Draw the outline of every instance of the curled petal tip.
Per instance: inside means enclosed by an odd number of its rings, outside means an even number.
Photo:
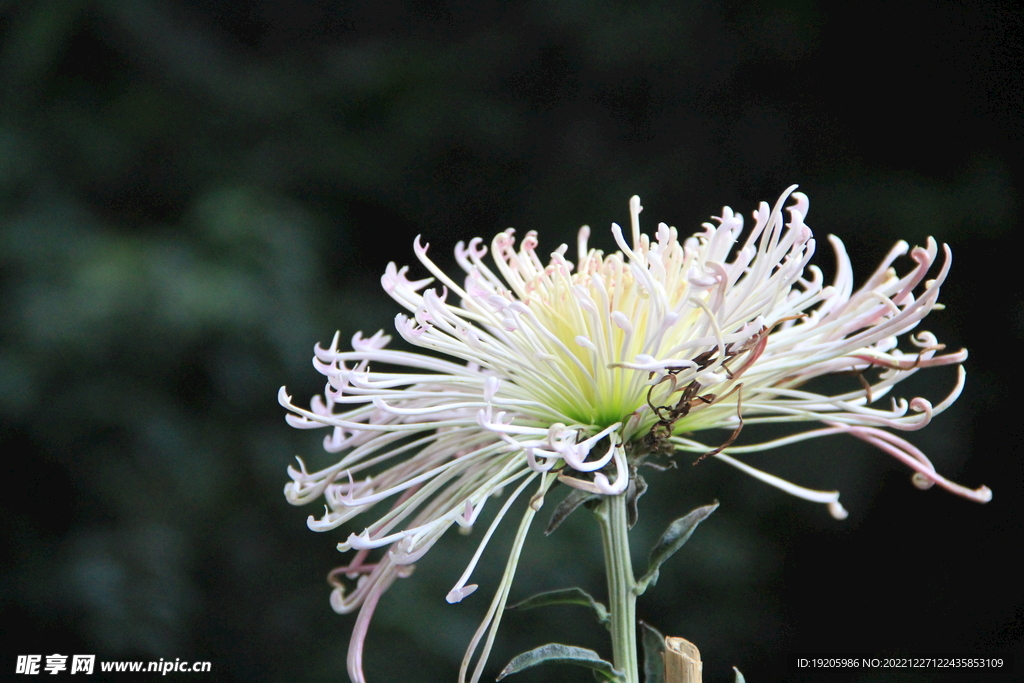
[[[986,486],[983,485],[974,491],[976,501],[983,504],[990,502],[993,496],[992,490]]]
[[[828,503],[828,510],[830,515],[837,520],[843,520],[850,516],[848,512],[837,499],[836,501]]]
[[[350,608],[346,606],[344,601],[345,593],[343,588],[339,586],[332,590],[329,600],[331,608],[338,614],[344,614],[350,612]]]
[[[915,487],[921,490],[926,490],[934,486],[934,481],[933,481],[924,475],[916,471],[911,477],[912,483]]]
[[[462,599],[471,594],[478,588],[478,584],[472,584],[465,586],[456,588],[451,590],[446,597],[446,601],[450,604],[454,604],[460,602]]]
[[[314,515],[309,515],[307,518],[307,526],[310,530],[317,531],[318,529],[319,522]],[[326,505],[325,508],[324,518],[326,519],[329,513]]]
[[[285,416],[286,423],[293,428],[302,429],[310,429],[323,427],[323,425],[315,421],[309,419],[303,416],[296,415],[288,412]]]
[[[369,530],[367,529],[360,534],[351,533],[345,544],[346,545],[357,550],[368,549],[376,547],[370,537]]]

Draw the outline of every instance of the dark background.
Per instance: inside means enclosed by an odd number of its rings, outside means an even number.
[[[15,654],[94,653],[101,659],[206,659],[218,681],[341,681],[352,618],[331,612],[324,576],[342,560],[333,548],[349,531],[315,535],[280,493],[294,453],[325,465],[318,434],[288,429],[275,397],[282,383],[303,401],[323,386],[308,362],[314,342],[390,327],[398,307],[379,290],[379,276],[388,262],[411,263],[413,237],[421,232],[446,266],[455,242],[512,227],[540,230],[542,248],[554,248],[588,222],[598,246],[612,247],[608,224],[628,221],[627,198],[641,195],[648,229],[665,220],[687,234],[726,204],[745,214],[795,182],[809,195],[822,268],[833,270],[824,234],[842,236],[860,282],[896,240],[949,242],[956,258],[941,299],[949,306],[924,323],[952,348],[969,347],[967,389],[953,407],[911,438],[950,479],[995,490],[987,507],[909,485],[909,470],[854,439],[822,440],[747,460],[808,486],[841,490],[851,517],[843,522],[714,461],[650,476],[635,532],[637,565],[668,521],[717,497],[722,504],[639,603],[640,617],[701,647],[707,682],[730,681],[733,664],[751,681],[966,681],[973,673],[791,674],[785,656],[791,652],[1013,654],[1024,668],[1021,546],[1021,345],[1024,339],[1020,262],[1024,21],[1018,3],[608,2],[555,1],[518,3],[83,0],[0,3],[0,433],[3,469],[1,586],[4,676],[13,675]],[[455,607],[443,602],[483,530],[467,538],[452,534],[384,597],[370,632],[366,666],[371,681],[452,681],[505,558],[510,525],[485,555],[480,592]],[[530,539],[511,598],[575,583],[604,596],[598,535],[584,511],[551,536]],[[507,615],[489,671],[522,650],[555,640],[610,651],[602,632],[575,607]],[[950,368],[921,372],[897,394],[940,399],[955,380]],[[586,670],[539,668],[518,676],[521,681],[591,681]]]

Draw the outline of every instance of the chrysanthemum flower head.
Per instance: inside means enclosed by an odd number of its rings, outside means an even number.
[[[381,593],[415,564],[453,524],[468,530],[496,492],[510,491],[470,563],[447,597],[456,603],[477,588],[468,580],[495,528],[518,497],[533,484],[536,489],[522,518],[501,585],[463,663],[461,681],[486,630],[489,634],[472,680],[479,679],[530,521],[555,481],[598,495],[624,494],[637,464],[650,456],[685,451],[715,458],[799,497],[827,504],[834,517],[846,517],[837,492],[810,490],[756,469],[733,457],[820,436],[845,433],[873,444],[911,467],[917,487],[939,486],[982,503],[992,497],[989,488],[967,489],[940,476],[924,453],[891,431],[918,430],[954,402],[964,385],[966,350],[950,353],[928,331],[906,336],[934,308],[952,259],[947,246],[934,279],[925,279],[940,255],[934,239],[914,249],[899,241],[861,288],[854,290],[851,264],[840,239],[829,236],[837,261],[834,283],[826,286],[819,268],[809,265],[816,244],[805,222],[809,200],[793,186],[771,207],[764,203],[753,213],[754,225],[740,243],[744,220],[727,208],[699,233],[680,241],[676,229],[660,223],[652,237],[640,232],[640,199],[632,197],[629,240],[617,224],[611,230],[620,251],[607,255],[588,247],[589,228],[581,228],[574,262],[564,244],[542,261],[536,233],[528,232],[517,246],[513,229],[497,234],[488,249],[478,237],[455,248],[464,275],[458,282],[436,266],[417,237],[413,249],[431,278],[410,280],[407,268],[389,264],[381,281],[386,292],[408,312],[396,316],[395,331],[425,354],[387,349],[390,336],[354,337],[351,351],[340,350],[337,334],[328,348],[316,347],[314,365],[329,381],[308,410],[295,405],[282,387],[279,398],[293,427],[330,429],[323,448],[343,455],[335,465],[316,473],[290,467],[286,498],[295,505],[325,498],[325,515],[307,522],[314,531],[330,530],[388,500],[391,506],[338,547],[356,553],[350,563],[332,573],[332,606],[341,613],[361,608],[348,654],[352,680],[362,682],[361,652],[368,624]],[[936,405],[923,398],[882,400],[901,381],[924,368],[957,364],[957,380],[951,393]],[[733,445],[744,424],[818,422],[818,427],[768,442]],[[839,372],[856,372],[863,386],[837,396],[808,390],[808,380]],[[732,430],[716,444],[697,441],[694,433],[714,428]],[[913,265],[901,276],[892,265],[908,254]],[[341,576],[357,581],[348,591]]]

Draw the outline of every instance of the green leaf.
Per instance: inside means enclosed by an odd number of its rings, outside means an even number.
[[[545,592],[535,595],[507,608],[509,610],[517,609],[522,610],[558,604],[570,604],[588,607],[594,612],[599,622],[607,627],[610,623],[610,616],[606,607],[579,587],[568,588]]]
[[[738,668],[734,667],[735,676],[734,683],[745,683],[745,679],[743,675]]]
[[[563,521],[579,507],[585,503],[598,498],[598,495],[584,490],[573,488],[569,493],[558,505],[553,512],[548,525],[545,531],[545,535],[549,535],[559,527]]]
[[[612,664],[602,659],[592,650],[555,643],[551,643],[520,654],[512,659],[499,675],[496,680],[500,681],[507,676],[537,665],[545,663],[571,664],[591,669],[600,675],[606,680],[621,683],[624,679],[624,675],[614,668]]]
[[[645,683],[664,683],[665,671],[663,656],[665,637],[655,628],[640,620],[640,625],[642,629],[642,642],[644,657],[644,677]]]
[[[649,585],[655,585],[658,579],[660,566],[682,547],[688,540],[697,526],[716,510],[719,505],[717,501],[712,504],[698,508],[671,523],[651,551],[647,572],[638,582],[638,595],[643,593]]]

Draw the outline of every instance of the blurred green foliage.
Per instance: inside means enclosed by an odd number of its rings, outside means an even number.
[[[845,239],[861,277],[897,238],[919,243],[929,234],[952,243],[958,260],[945,299],[958,309],[931,325],[949,345],[972,348],[972,382],[954,416],[914,437],[948,474],[997,491],[989,509],[908,490],[904,476],[868,448],[848,443],[812,445],[758,461],[809,486],[842,489],[852,518],[846,525],[711,463],[654,476],[635,535],[640,559],[669,520],[716,497],[724,503],[640,604],[642,618],[702,646],[709,680],[724,680],[735,663],[751,681],[780,680],[785,652],[800,650],[1020,651],[1021,594],[998,569],[981,582],[974,559],[1020,525],[1011,520],[1021,466],[991,457],[1019,447],[1019,427],[1006,428],[1001,397],[1020,371],[999,361],[1024,334],[1020,286],[989,279],[1019,269],[1003,246],[1020,225],[1022,18],[1017,5],[913,2],[897,17],[884,2],[854,7],[803,2],[545,2],[519,3],[148,0],[0,3],[0,434],[4,447],[2,603],[11,652],[96,652],[102,658],[188,658],[213,660],[216,680],[342,680],[350,620],[330,612],[324,575],[337,563],[337,535],[315,536],[280,494],[292,454],[327,463],[316,435],[289,430],[274,399],[281,383],[301,397],[320,390],[308,360],[314,341],[390,327],[396,310],[376,280],[388,262],[410,263],[412,236],[423,233],[439,263],[450,265],[454,242],[506,228],[539,229],[544,248],[571,240],[580,223],[593,225],[596,243],[611,246],[603,227],[626,218],[629,195],[643,196],[648,224],[664,220],[687,232],[727,203],[745,214],[795,181],[812,197],[811,226]],[[371,628],[367,667],[373,680],[451,680],[486,599],[448,606],[443,599],[475,543],[456,535],[388,593]],[[550,538],[531,538],[512,598],[573,584],[603,594],[598,538],[580,513]],[[513,654],[552,640],[604,650],[603,633],[567,606],[507,616],[493,663],[495,673]],[[495,541],[479,577],[484,597],[503,558]],[[946,375],[916,386],[934,397],[952,382]],[[570,680],[538,667],[522,680]],[[944,544],[948,533],[958,534],[955,558]]]

